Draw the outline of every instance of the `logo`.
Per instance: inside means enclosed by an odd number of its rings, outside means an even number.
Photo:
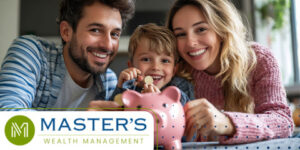
[[[28,117],[20,115],[18,115],[13,117],[8,120],[5,126],[5,133],[7,140],[13,144],[18,145],[24,145],[30,142],[34,136],[35,131],[35,127],[33,123]]]

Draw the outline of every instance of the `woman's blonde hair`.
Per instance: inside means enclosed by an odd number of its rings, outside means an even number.
[[[248,81],[251,71],[255,68],[256,64],[256,57],[255,53],[247,42],[247,30],[242,21],[242,19],[237,10],[233,4],[227,0],[177,0],[174,4],[169,13],[168,19],[166,24],[169,29],[173,30],[172,24],[173,18],[177,11],[181,8],[187,5],[192,5],[199,8],[203,13],[206,19],[213,29],[222,40],[220,54],[221,70],[215,77],[222,77],[221,83],[223,87],[224,91],[225,106],[225,110],[229,111],[233,111],[244,112],[250,113],[254,111],[253,99],[250,95],[248,88]],[[188,64],[183,61],[179,63]]]
[[[138,26],[135,30],[130,38],[128,50],[129,58],[132,63],[132,59],[137,48],[143,38],[149,41],[149,48],[150,50],[155,52],[158,54],[166,54],[170,56],[173,55],[174,57],[174,63],[178,62],[179,56],[177,49],[176,42],[176,38],[172,32],[167,28],[163,26],[159,26],[155,24],[151,23],[146,24]]]

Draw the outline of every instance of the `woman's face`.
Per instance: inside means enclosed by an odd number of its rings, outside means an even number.
[[[184,60],[190,64],[194,69],[199,70],[203,70],[210,74],[217,74],[220,70],[219,52],[220,52],[221,39],[220,38],[213,29],[208,23],[201,10],[196,7],[191,5],[188,5],[183,7],[174,15],[172,24],[174,33],[177,39],[177,44],[180,55],[184,58]]]

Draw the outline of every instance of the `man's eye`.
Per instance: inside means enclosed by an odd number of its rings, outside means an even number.
[[[91,32],[99,33],[101,31],[98,29],[90,29]]]
[[[120,33],[114,32],[110,34],[113,36],[111,37],[119,38],[120,37]]]

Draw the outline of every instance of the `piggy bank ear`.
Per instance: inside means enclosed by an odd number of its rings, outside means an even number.
[[[164,95],[168,97],[176,102],[179,101],[181,96],[180,91],[177,87],[174,86],[171,86],[167,87],[164,91],[163,89],[162,95]]]
[[[125,91],[122,95],[122,99],[124,106],[129,107],[134,105],[132,104],[136,104],[136,102],[140,100],[142,95],[139,93],[135,91],[131,90],[129,90]]]

